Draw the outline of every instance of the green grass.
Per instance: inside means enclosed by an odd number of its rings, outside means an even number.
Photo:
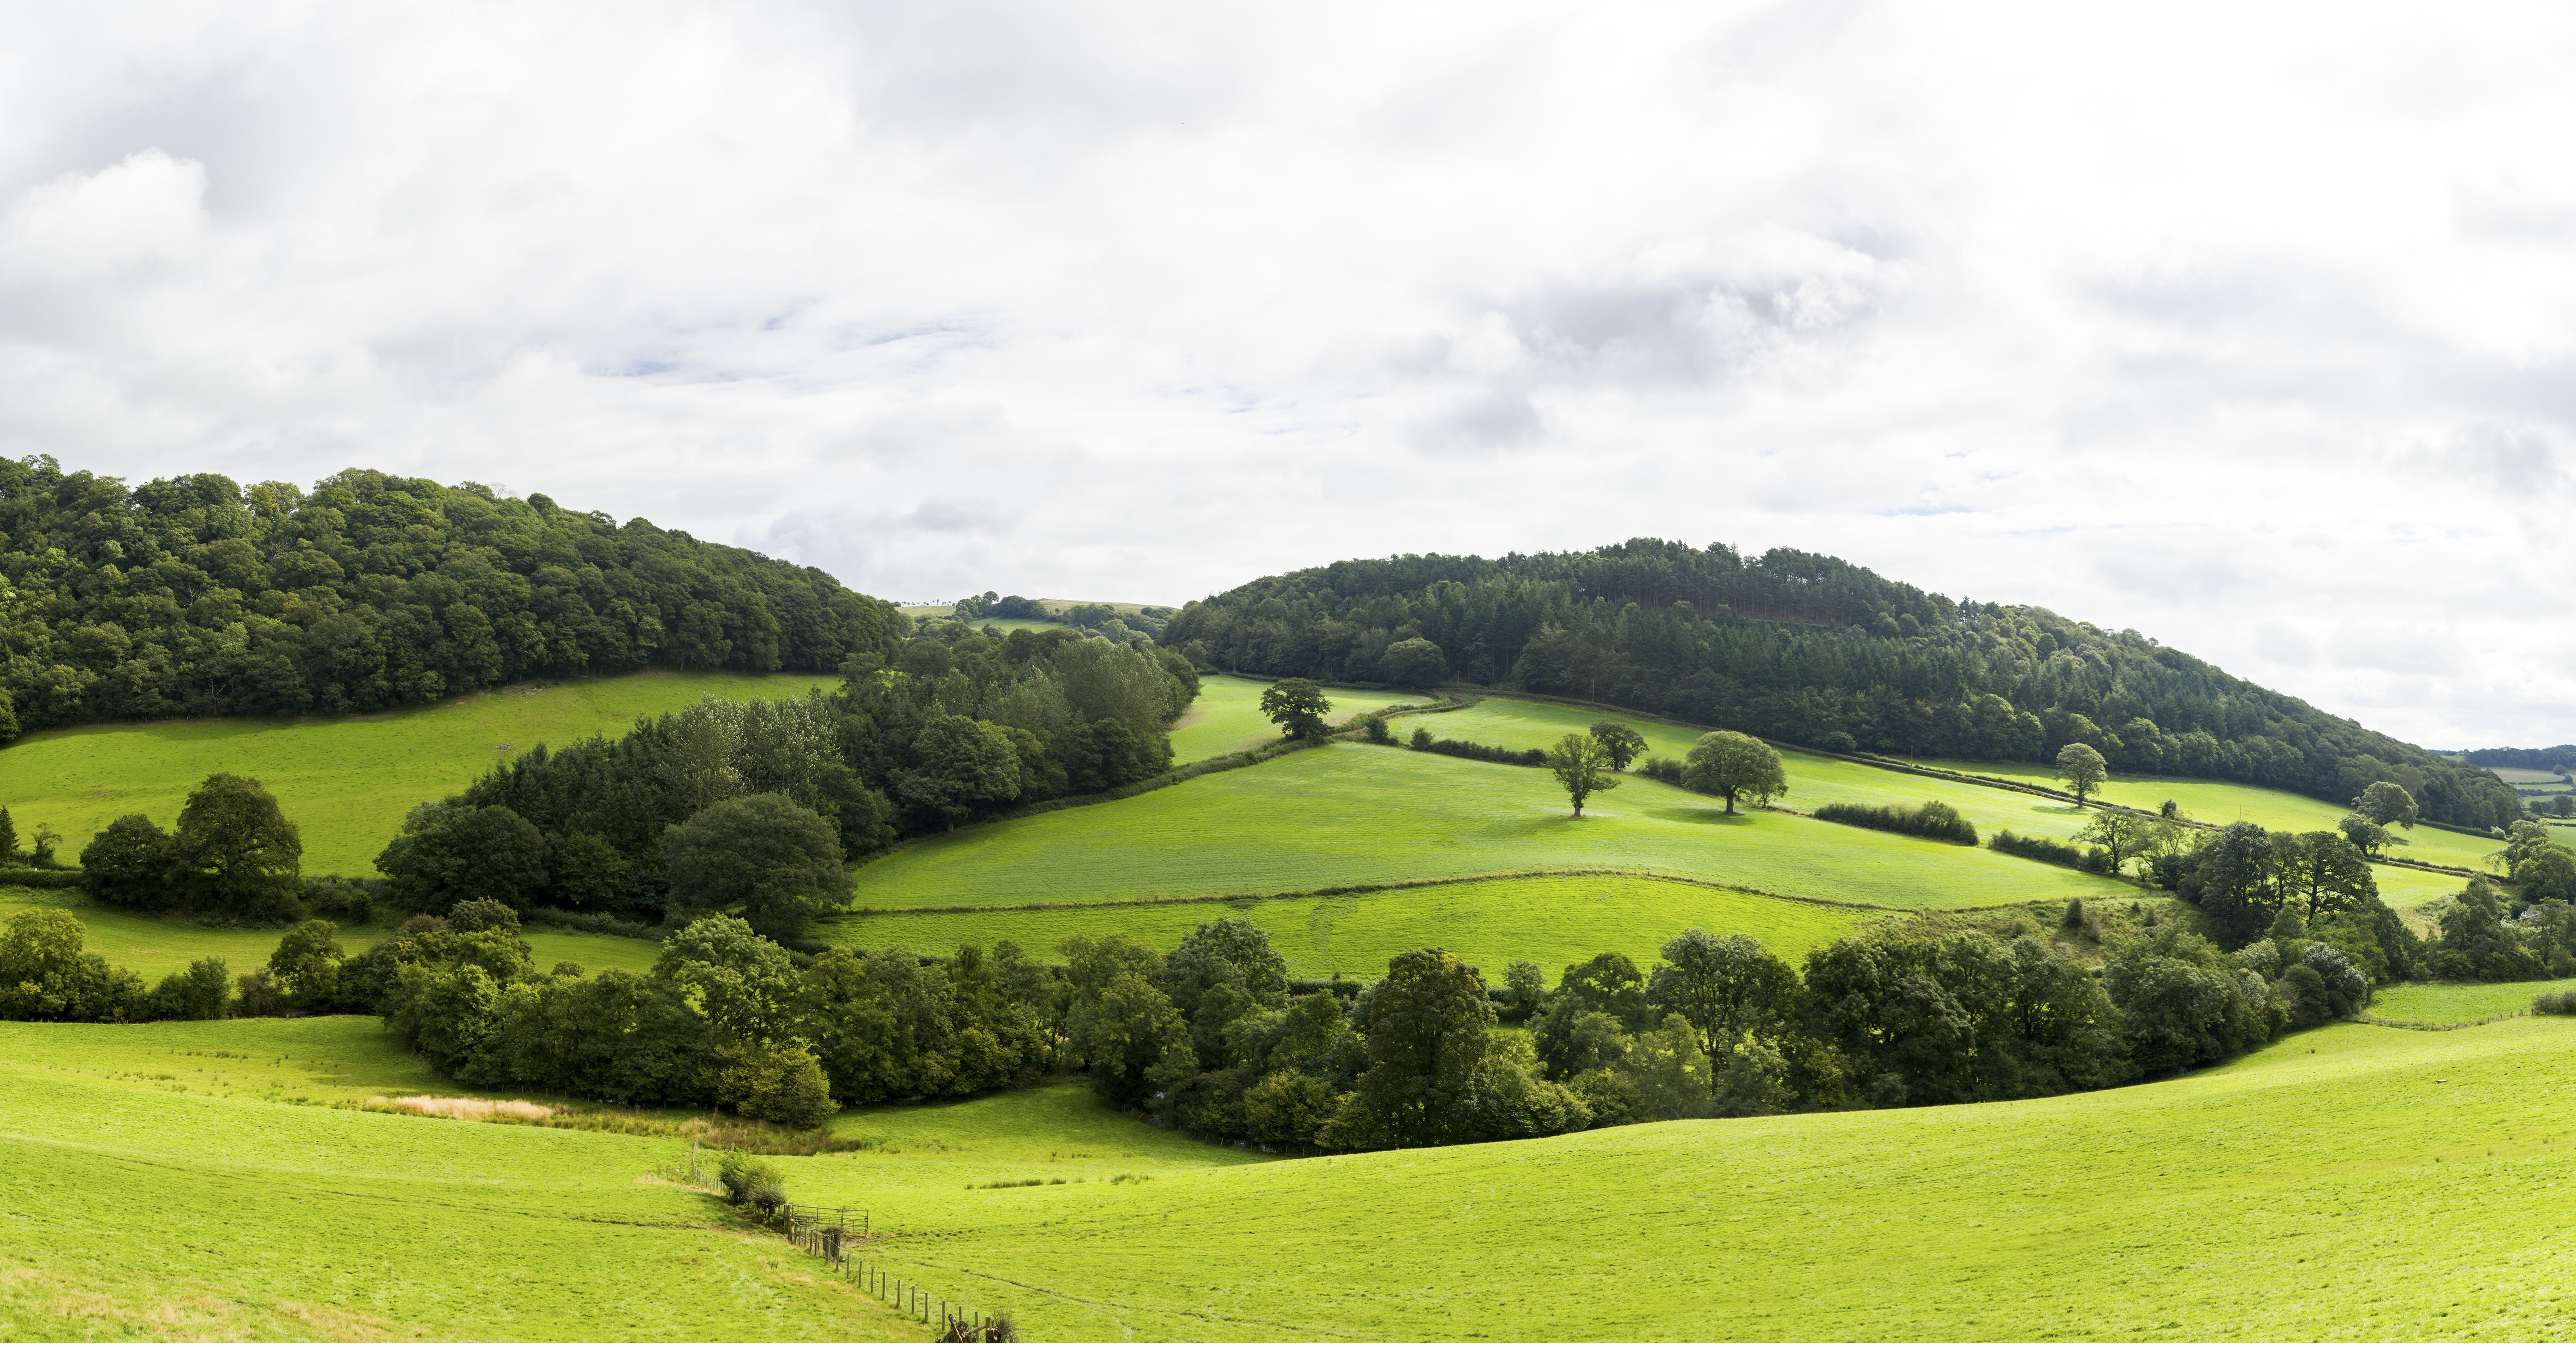
[[[69,860],[115,817],[138,812],[171,827],[189,791],[212,772],[229,771],[261,779],[302,832],[306,874],[372,875],[373,861],[413,806],[457,792],[512,751],[626,730],[637,716],[675,711],[708,694],[726,698],[789,697],[835,681],[822,676],[645,673],[621,677],[517,685],[425,707],[339,719],[224,719],[96,726],[32,733],[0,752],[0,804],[9,808],[23,843],[40,823],[50,823],[67,838],[63,854]]]
[[[1265,930],[1296,977],[1374,977],[1399,952],[1439,944],[1482,968],[1493,983],[1513,959],[1530,959],[1551,973],[1604,950],[1619,951],[1649,969],[1664,941],[1688,927],[1753,936],[1795,964],[1808,950],[1842,936],[1869,914],[1851,909],[1785,901],[1673,881],[1614,875],[1528,877],[1311,898],[1141,907],[886,915],[842,918],[826,925],[821,938],[845,946],[872,949],[894,944],[946,956],[962,944],[1011,939],[1044,958],[1068,935],[1121,933],[1168,950],[1202,923],[1224,917],[1246,918]]]
[[[2552,981],[2480,984],[2409,983],[2379,989],[2369,1013],[2380,1018],[2427,1024],[2463,1024],[2528,1010],[2535,995],[2576,989],[2576,979]]]
[[[2196,820],[2223,825],[2241,820],[2284,831],[2333,830],[2350,809],[2300,795],[2243,784],[2175,778],[2114,776],[2098,793],[2100,799],[2154,812],[2166,798],[2176,800],[2185,813]],[[2425,825],[2412,829],[2391,829],[2405,845],[2393,848],[2391,854],[2412,861],[2490,871],[2496,866],[2483,858],[2504,844]],[[2050,768],[2032,764],[1932,761],[1921,764],[2054,786],[2058,784]]]
[[[1138,1185],[1082,1184],[968,1193],[878,1249],[880,1257],[981,1302],[1012,1304],[1034,1337],[1060,1339],[1674,1339],[1847,1340],[2563,1339],[2576,1328],[2576,1301],[2558,1282],[2548,1239],[2576,1216],[2576,1127],[2566,1120],[2576,1023],[2527,1018],[2440,1035],[2349,1025],[2296,1036],[2228,1067],[2178,1081],[2016,1104],[1651,1125],[1523,1143],[1323,1158],[1171,1175]],[[796,1170],[823,1197],[874,1198],[876,1175],[819,1158]]]
[[[1176,763],[1187,763],[1255,747],[1279,739],[1279,729],[1262,714],[1257,703],[1262,693],[1272,686],[1272,681],[1224,674],[1202,675],[1200,694],[1169,735]],[[1358,712],[1420,701],[1418,697],[1391,690],[1375,691],[1328,686],[1322,688],[1331,708],[1329,718],[1338,722]]]
[[[200,958],[220,955],[235,974],[249,972],[265,963],[285,933],[279,929],[204,926],[184,919],[139,914],[92,904],[75,891],[0,887],[0,919],[37,907],[64,907],[84,924],[87,949],[154,982]],[[640,973],[650,970],[660,947],[651,941],[573,932],[533,930],[524,933],[541,971],[563,961],[578,963],[591,973],[613,968]],[[353,956],[392,933],[390,924],[343,927],[338,934],[345,951]]]
[[[2488,768],[2490,772],[2501,780],[2514,785],[2531,785],[2564,784],[2562,774],[2542,770],[2514,768]]]
[[[1326,887],[1546,869],[1607,868],[1683,875],[1796,896],[1914,909],[2136,895],[2128,886],[1999,854],[1773,813],[1723,814],[1720,802],[1641,779],[1629,780],[1574,819],[1549,773],[1402,750],[1335,744],[1106,804],[1058,811],[928,839],[856,872],[857,905],[880,910],[1301,892]]]
[[[244,1088],[253,1078],[312,1097],[341,1092],[330,1082],[351,1073],[391,1089],[432,1088],[371,1020],[342,1019],[129,1027],[0,1025],[0,1339],[165,1338],[576,1340],[918,1340],[927,1336],[776,1238],[738,1227],[710,1198],[667,1181],[686,1151],[674,1140],[451,1121],[273,1102]]]

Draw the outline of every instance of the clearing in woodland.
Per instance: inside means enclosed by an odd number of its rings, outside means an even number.
[[[0,804],[9,808],[23,845],[41,822],[62,832],[66,862],[118,816],[139,812],[170,828],[190,791],[212,772],[233,772],[261,780],[302,832],[305,874],[374,875],[373,861],[414,806],[452,794],[501,761],[541,743],[557,746],[595,734],[619,735],[640,716],[676,711],[708,695],[735,700],[803,696],[809,688],[835,686],[838,679],[822,676],[653,672],[606,678],[517,684],[428,706],[345,718],[292,720],[239,718],[101,725],[31,733],[0,752]]]
[[[1077,903],[1141,898],[1270,895],[1407,880],[1563,869],[1620,869],[1702,878],[1778,894],[1901,908],[1941,908],[2138,896],[2128,884],[1970,848],[1757,810],[1727,816],[1720,801],[1642,779],[1629,779],[1574,818],[1551,773],[1391,748],[1332,744],[1109,803],[1030,816],[926,839],[856,871],[856,905],[877,911]]]
[[[1261,746],[1281,738],[1280,730],[1259,710],[1259,698],[1274,682],[1225,674],[1202,675],[1200,693],[1169,734],[1175,763],[1186,763]],[[1321,689],[1332,707],[1327,718],[1338,723],[1363,712],[1391,706],[1418,703],[1422,698],[1401,692],[1325,686]]]

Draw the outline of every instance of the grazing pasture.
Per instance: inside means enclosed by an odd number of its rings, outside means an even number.
[[[2462,1024],[2529,1010],[2535,995],[2576,990],[2576,979],[2550,981],[2475,984],[2423,983],[2404,984],[2378,989],[2368,1013],[2379,1018],[2426,1024]]]
[[[181,918],[152,916],[93,904],[75,891],[0,887],[0,920],[33,907],[67,908],[86,928],[86,949],[101,955],[110,964],[127,967],[152,982],[208,955],[221,956],[233,974],[249,972],[265,963],[285,933],[283,929],[206,926]],[[564,960],[581,964],[588,973],[613,968],[640,973],[648,970],[658,955],[658,946],[650,941],[574,932],[530,930],[523,933],[541,970]],[[392,924],[341,927],[338,938],[351,956],[391,934]]]
[[[2566,1225],[2576,1129],[2566,1118],[2576,1022],[2528,1017],[2442,1034],[2348,1024],[2293,1036],[2222,1069],[2118,1090],[2007,1104],[1656,1124],[1515,1143],[1328,1157],[1172,1174],[1139,1184],[1074,1184],[971,1193],[873,1251],[886,1262],[980,1303],[1010,1306],[1033,1336],[1057,1339],[1599,1339],[1906,1340],[2567,1338],[2576,1320],[2544,1233]],[[867,1201],[886,1190],[878,1172],[825,1156],[792,1162],[790,1182],[827,1200]]]
[[[0,805],[9,808],[23,843],[40,823],[50,823],[66,837],[62,856],[68,861],[116,816],[140,812],[169,828],[190,790],[212,772],[227,771],[261,779],[302,832],[306,874],[374,875],[373,860],[414,805],[449,795],[516,751],[629,729],[638,716],[675,711],[708,695],[731,699],[794,697],[838,681],[821,675],[748,675],[654,671],[611,678],[518,684],[425,707],[333,719],[229,719],[100,725],[33,733],[0,751]]]
[[[1903,908],[1939,908],[2138,895],[2130,885],[1974,849],[1758,811],[1726,816],[1719,801],[1637,778],[1594,800],[1576,820],[1550,773],[1388,748],[1333,744],[1110,803],[1052,812],[927,839],[856,871],[856,905],[877,910],[1094,902],[1106,899],[1283,894],[1328,887],[1545,869],[1612,868],[1691,876],[1781,894]]]
[[[1547,875],[1304,898],[1128,907],[852,916],[826,923],[816,934],[830,943],[862,949],[898,945],[945,956],[963,944],[1013,940],[1044,959],[1069,935],[1121,933],[1168,951],[1200,924],[1228,916],[1248,919],[1266,931],[1296,978],[1378,977],[1394,954],[1436,944],[1481,967],[1489,982],[1499,983],[1504,966],[1514,959],[1531,959],[1555,976],[1563,967],[1605,950],[1625,953],[1642,968],[1651,968],[1664,941],[1688,927],[1753,936],[1793,963],[1875,914],[1861,910],[1786,901],[1682,882],[1622,875]]]
[[[1200,694],[1169,734],[1175,763],[1187,763],[1255,747],[1280,739],[1279,729],[1261,713],[1258,702],[1273,681],[1225,674],[1202,675]],[[1328,718],[1338,723],[1364,711],[1417,702],[1421,699],[1403,692],[1326,686],[1322,689],[1332,708]]]

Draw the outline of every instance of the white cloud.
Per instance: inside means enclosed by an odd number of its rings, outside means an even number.
[[[983,590],[1178,601],[1278,569],[1388,551],[1577,548],[1641,533],[1831,551],[1949,594],[2032,602],[2154,636],[2367,723],[2433,744],[2567,741],[2567,448],[2576,424],[2576,180],[2563,163],[2575,14],[2545,5],[2303,14],[2200,3],[2121,12],[2058,6],[1252,7],[950,5],[57,8],[0,15],[0,447],[133,478],[201,469],[306,480],[351,464],[482,481],[778,551],[897,598]]]

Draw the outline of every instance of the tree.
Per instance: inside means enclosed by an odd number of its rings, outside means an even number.
[[[1682,785],[1697,792],[1722,796],[1727,802],[1726,813],[1733,814],[1739,798],[1748,797],[1760,805],[1787,793],[1785,773],[1778,753],[1758,738],[1732,731],[1718,731],[1702,736],[1690,751],[1685,763]]]
[[[803,1044],[790,1041],[759,1044],[745,1050],[723,1074],[720,1087],[742,1116],[802,1130],[818,1127],[838,1109],[831,1097],[829,1083],[815,1055]]]
[[[1318,685],[1309,679],[1292,678],[1279,681],[1263,692],[1259,703],[1262,714],[1280,727],[1284,736],[1304,740],[1320,740],[1328,734],[1329,728],[1324,718],[1331,708]]]
[[[2217,934],[2231,949],[2259,936],[2271,926],[2280,906],[2278,849],[2275,836],[2257,824],[2242,822],[2230,825],[2202,847],[2180,893],[2208,917]]]
[[[1199,1069],[1189,1025],[1169,997],[1132,968],[1115,971],[1095,993],[1078,994],[1067,1024],[1075,1051],[1089,1064],[1095,1090],[1114,1105],[1125,1108],[1138,1106],[1190,1079]]]
[[[1545,763],[1569,795],[1575,817],[1580,818],[1584,804],[1592,794],[1618,788],[1619,779],[1610,765],[1608,752],[1602,743],[1588,734],[1570,733],[1545,752]]]
[[[251,921],[293,913],[300,884],[301,835],[258,781],[230,773],[214,773],[191,793],[180,814],[172,845],[173,867],[183,898],[197,911]]]
[[[797,939],[815,918],[846,908],[852,890],[836,828],[812,811],[781,795],[747,795],[717,802],[664,832],[665,867],[674,921],[739,907],[751,929],[768,938]]]
[[[413,912],[444,914],[461,901],[488,897],[520,912],[531,905],[548,880],[548,858],[544,838],[532,824],[507,807],[425,803],[408,812],[401,831],[375,860],[376,867],[390,878],[393,901]]]
[[[1381,672],[1386,681],[1400,687],[1419,689],[1432,687],[1444,679],[1447,673],[1444,654],[1438,644],[1415,636],[1389,644],[1380,660]]]
[[[1524,1023],[1537,1014],[1544,1004],[1546,995],[1543,970],[1536,964],[1527,960],[1513,960],[1506,966],[1505,981],[1507,1005],[1499,1014],[1507,1022]]]
[[[98,834],[83,854],[82,888],[92,899],[106,905],[133,908],[157,908],[171,906],[172,839],[142,814],[124,815]]]
[[[2173,826],[2163,819],[2112,807],[2104,807],[2089,817],[2074,839],[2098,846],[2108,853],[2111,874],[2119,874],[2126,861],[2155,850],[2170,834]]]
[[[195,960],[187,969],[167,975],[154,989],[150,997],[149,1012],[154,1019],[195,1021],[218,1020],[226,1017],[232,984],[225,961],[216,955]]]
[[[1589,734],[1602,745],[1613,770],[1625,771],[1633,760],[1647,748],[1647,743],[1643,736],[1625,724],[1611,721],[1601,721],[1589,726]]]
[[[901,776],[896,789],[903,798],[943,822],[951,829],[984,807],[1002,804],[1020,797],[1023,776],[1009,737],[997,726],[960,715],[944,714],[930,717],[913,744],[920,767]]]
[[[2356,812],[2383,827],[2392,823],[2411,829],[2419,819],[2417,804],[2404,787],[2395,782],[2377,781],[2365,788],[2352,804]]]
[[[652,975],[682,990],[719,1032],[736,1045],[760,1044],[788,1037],[794,1025],[801,983],[787,950],[755,933],[745,921],[716,915],[695,921],[665,940]]]
[[[1388,975],[1372,990],[1364,1028],[1368,1065],[1357,1081],[1356,1094],[1391,1142],[1399,1146],[1439,1145],[1455,1139],[1466,1119],[1471,1083],[1488,1049],[1495,1013],[1479,972],[1441,948],[1427,948],[1398,955],[1390,961]]]
[[[2377,885],[2367,858],[2345,837],[2335,832],[2318,830],[2274,840],[2284,902],[2304,907],[2304,918],[2310,925],[2331,914],[2354,909],[2378,898]]]
[[[2059,752],[2056,759],[2057,774],[2076,797],[2079,806],[2085,803],[2089,795],[2108,778],[2107,763],[2100,752],[2089,744],[2078,742],[2065,745]]]
[[[343,1007],[340,970],[347,956],[336,938],[336,926],[330,921],[317,919],[305,922],[288,932],[268,961],[267,969],[278,997],[288,1009],[309,1013],[326,1013],[353,1007]]]
[[[2367,856],[2374,857],[2393,839],[2387,830],[2364,815],[2356,813],[2344,817],[2337,826],[2344,838]]]
[[[1683,1018],[1698,1034],[1700,1050],[1715,1059],[1751,1032],[1774,1037],[1798,1015],[1802,988],[1794,970],[1757,941],[1742,935],[1715,936],[1693,927],[1666,943],[1646,993],[1654,1009]]]
[[[0,864],[15,864],[19,856],[18,838],[14,823],[6,807],[0,807]]]

